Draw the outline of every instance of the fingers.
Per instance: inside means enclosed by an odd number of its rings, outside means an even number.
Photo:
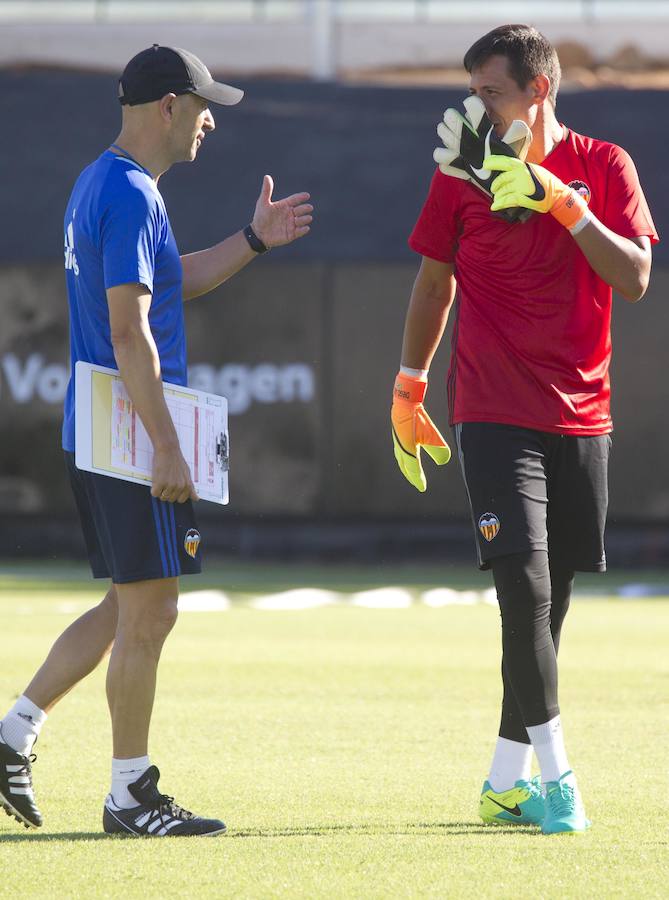
[[[274,183],[271,175],[266,174],[263,179],[260,197],[266,203],[270,203],[274,187]]]
[[[476,95],[470,95],[462,102],[467,112],[468,117],[476,130],[478,130],[481,121],[486,114],[485,106],[482,100]]]
[[[433,152],[433,158],[436,164],[449,166],[454,160],[458,158],[458,155],[457,151],[444,147],[436,147]]]
[[[445,123],[439,123],[437,126],[437,132],[439,137],[447,149],[454,151],[458,156],[460,148],[460,140],[457,134],[452,131]]]
[[[451,452],[448,446],[449,445],[439,446],[424,444],[423,448],[425,451],[437,465],[444,465],[448,463],[451,457]]]
[[[190,499],[196,501],[200,499],[192,483],[189,483],[180,487],[176,486],[169,487],[158,485],[153,485],[151,489],[151,495],[162,502],[171,503],[177,503],[181,504]]]
[[[178,489],[170,488],[163,486],[158,486],[154,485],[151,490],[151,495],[163,502],[176,502],[176,499],[179,494]]]
[[[311,204],[302,204],[293,208],[294,222],[296,233],[301,231],[306,228],[307,230],[298,236],[302,236],[310,230],[308,226],[312,223],[313,219],[312,213],[314,208]]]
[[[494,179],[490,187],[491,191],[495,194],[499,191],[502,191],[510,185],[516,182],[516,175],[512,172],[503,172]]]
[[[305,204],[310,198],[310,194],[306,192],[296,193],[297,194],[290,195],[286,198],[284,202],[293,207],[296,207]]]
[[[296,218],[313,213],[314,207],[310,204],[303,203],[293,207],[293,212]]]
[[[312,213],[314,208],[311,204],[301,202],[297,205],[293,206],[294,226],[294,231],[295,239],[299,239],[309,233],[311,224],[313,221]],[[295,197],[309,198],[309,194],[292,195]]]
[[[426,480],[420,461],[418,448],[416,457],[406,453],[401,447],[393,434],[394,453],[399,469],[406,479],[420,492],[425,492],[427,487]]]
[[[514,151],[517,157],[524,160],[527,155],[527,152],[532,141],[532,135],[531,131],[524,121],[517,120],[513,120],[509,128],[503,137],[503,141],[509,145]]]
[[[523,162],[517,158],[498,155],[492,155],[485,158],[482,164],[483,168],[493,171],[507,172],[511,171],[519,166],[524,166]]]
[[[522,207],[526,206],[527,197],[512,191],[503,191],[494,195],[494,200],[490,208],[492,212],[515,207]]]
[[[175,502],[182,504],[191,499],[197,501],[199,498],[191,479],[188,480],[188,481],[177,494]]]
[[[460,113],[453,109],[447,109],[444,114],[444,120],[445,130],[450,131],[454,136],[459,147],[464,121],[463,117]]]

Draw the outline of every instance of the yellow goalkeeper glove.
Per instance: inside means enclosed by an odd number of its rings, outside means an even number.
[[[476,95],[464,99],[465,115],[452,108],[446,110],[442,120],[436,128],[444,146],[436,148],[433,153],[433,158],[443,174],[470,181],[487,195],[492,196],[490,186],[496,174],[482,167],[485,156],[509,155],[525,159],[532,139],[532,134],[527,124],[519,120],[514,120],[502,139],[497,136],[482,101]],[[533,214],[528,209],[506,209],[499,213],[499,217],[509,222],[525,221]]]
[[[522,207],[542,213],[551,213],[559,223],[571,231],[585,219],[589,219],[587,203],[574,189],[565,184],[556,176],[540,165],[526,163],[516,158],[498,155],[486,157],[483,164],[485,168],[501,172],[490,185],[494,200],[491,206],[491,212],[516,207]]]
[[[391,413],[392,433],[395,457],[401,472],[421,493],[426,491],[426,480],[421,463],[420,452],[422,446],[437,465],[445,465],[451,457],[451,451],[444,439],[431,420],[422,404],[427,388],[427,381],[401,372],[397,375],[394,387]]]

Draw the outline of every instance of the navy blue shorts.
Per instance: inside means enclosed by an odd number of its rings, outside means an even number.
[[[576,436],[547,433],[504,424],[467,422],[455,426],[456,441],[474,523],[480,568],[488,569],[493,558],[534,550],[547,550],[551,561],[566,569],[599,572],[606,571],[604,535],[608,501],[608,463],[611,439],[608,434],[596,436]]]
[[[74,453],[65,452],[66,464],[81,522],[85,542],[94,578],[110,578],[116,584],[199,573],[201,569],[200,535],[191,500],[181,504],[161,501],[151,496],[150,487],[76,469]]]

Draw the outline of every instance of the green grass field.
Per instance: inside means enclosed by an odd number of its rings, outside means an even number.
[[[227,590],[233,603],[225,612],[184,612],[166,646],[160,672],[150,757],[162,770],[161,788],[195,811],[224,818],[229,834],[218,839],[113,840],[101,835],[101,811],[109,779],[110,731],[104,697],[104,670],[97,671],[53,712],[39,741],[35,783],[46,824],[41,832],[28,832],[3,815],[0,819],[0,896],[36,898],[187,898],[232,897],[255,898],[665,898],[669,883],[667,757],[669,739],[669,596],[630,601],[613,598],[623,582],[656,583],[658,594],[666,593],[667,573],[580,579],[589,597],[575,600],[566,625],[561,660],[561,700],[568,747],[594,827],[585,836],[545,838],[537,830],[485,827],[476,817],[478,795],[494,745],[500,696],[498,612],[491,604],[430,608],[418,601],[405,609],[368,609],[345,603],[302,611],[263,612],[249,605],[256,595],[306,584],[345,592],[389,584],[407,586],[418,598],[420,590],[437,585],[473,589],[489,586],[488,578],[471,571],[427,567],[216,567],[184,586]],[[0,715],[23,687],[59,632],[99,596],[83,567],[0,567]]]

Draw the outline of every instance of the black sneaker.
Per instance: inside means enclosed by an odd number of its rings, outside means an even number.
[[[32,781],[31,765],[36,759],[36,755],[25,756],[17,752],[1,740],[1,727],[0,729],[0,806],[6,811],[7,815],[12,816],[27,828],[41,826],[43,822],[42,816],[35,803]]]
[[[227,830],[223,821],[201,818],[175,804],[174,798],[159,793],[157,786],[160,774],[156,766],[150,766],[138,780],[128,786],[128,790],[140,805],[127,809],[119,808],[115,803],[111,794],[106,797],[103,816],[103,829],[108,834],[128,834],[138,836],[212,836],[222,834]]]

